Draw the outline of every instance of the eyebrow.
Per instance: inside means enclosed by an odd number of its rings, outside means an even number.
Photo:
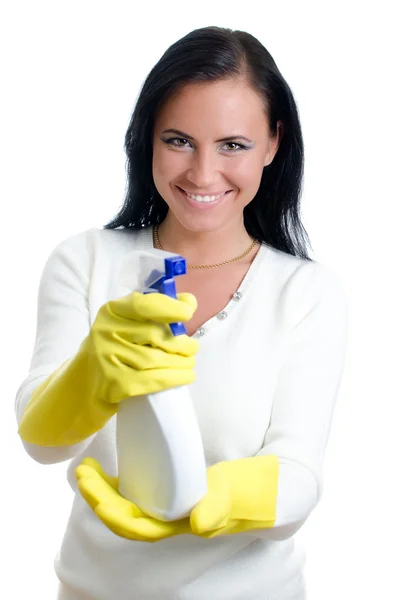
[[[162,132],[163,134],[168,133],[173,133],[183,137],[190,140],[194,141],[194,138],[188,134],[179,130],[175,129],[167,129]],[[223,138],[214,141],[217,142],[224,142],[232,140],[236,138],[237,139],[242,139],[250,143],[254,143],[249,139],[244,136],[235,134],[234,135]]]

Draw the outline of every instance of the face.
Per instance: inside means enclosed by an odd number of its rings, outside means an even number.
[[[232,79],[224,81],[189,84],[178,92],[166,102],[157,115],[153,135],[153,177],[156,188],[169,207],[168,218],[179,223],[185,228],[194,232],[215,231],[243,221],[243,209],[254,197],[260,185],[263,168],[272,161],[278,146],[278,134],[275,139],[269,137],[268,122],[263,103],[255,91],[239,80]],[[188,197],[185,192],[203,196],[195,199]],[[205,195],[220,195],[215,200]]]

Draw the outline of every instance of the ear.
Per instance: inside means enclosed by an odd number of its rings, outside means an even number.
[[[273,160],[278,150],[280,143],[282,135],[283,130],[281,121],[277,121],[277,131],[275,137],[270,137],[269,146],[269,150],[265,157],[265,161],[264,166],[268,166]]]

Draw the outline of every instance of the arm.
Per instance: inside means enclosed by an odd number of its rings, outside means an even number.
[[[44,381],[36,370],[28,390],[23,386],[24,401],[19,403],[19,434],[22,440],[32,446],[51,448],[52,456],[71,458],[71,452],[82,451],[94,434],[104,427],[117,410],[120,401],[133,396],[140,396],[194,381],[194,356],[199,344],[185,335],[167,337],[168,323],[188,321],[197,307],[196,299],[190,294],[180,294],[176,300],[160,293],[148,294],[133,292],[115,300],[110,300],[101,306],[93,324],[89,327],[87,309],[81,322],[76,312],[81,300],[87,306],[87,284],[77,299],[77,285],[75,279],[67,282],[65,273],[61,282],[49,277],[45,279],[50,300],[44,302],[39,311],[42,318],[45,310],[53,327],[46,321],[39,326],[34,358],[37,351],[52,349],[52,358],[46,354],[44,370],[48,369],[50,359],[61,358],[62,362]],[[65,342],[65,337],[80,348],[74,348],[72,355],[65,355],[72,350]],[[76,326],[86,322],[83,341]],[[65,354],[58,353],[59,346]],[[62,448],[60,454],[56,448]]]
[[[246,531],[251,535],[265,539],[281,540],[290,537],[300,528],[319,501],[322,493],[322,469],[335,403],[340,385],[344,366],[347,338],[347,302],[345,294],[334,275],[315,262],[299,270],[289,281],[283,292],[283,313],[288,322],[288,344],[274,395],[271,419],[262,448],[255,457],[219,463],[209,468],[209,493],[194,510],[191,521],[194,532],[206,537]]]
[[[37,327],[34,348],[28,375],[21,384],[16,394],[15,407],[18,425],[35,388],[48,378],[52,373],[77,352],[79,346],[90,330],[90,321],[87,298],[89,282],[90,258],[86,249],[86,240],[82,233],[60,243],[51,253],[44,267],[39,286],[37,306]],[[24,448],[31,457],[40,463],[49,464],[60,462],[76,456],[88,446],[93,436],[77,444],[57,447],[45,447],[22,441]]]
[[[280,464],[278,486],[276,520],[273,529],[253,532],[259,537],[270,539],[285,539],[293,535],[302,525],[321,498],[323,489],[323,464],[336,400],[342,380],[347,346],[348,324],[348,306],[346,294],[333,274],[319,268],[319,280],[312,281],[309,295],[317,298],[311,306],[305,304],[303,296],[297,297],[299,317],[291,332],[288,348],[276,388],[270,425],[266,434],[263,447],[256,455],[277,455]]]

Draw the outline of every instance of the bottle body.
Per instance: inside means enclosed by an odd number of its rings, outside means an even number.
[[[195,412],[187,385],[146,396],[130,398],[120,403],[117,415],[117,452],[118,458],[119,492],[140,507],[146,514],[163,521],[172,521],[188,516],[191,510],[207,492],[206,469],[202,440]]]
[[[116,419],[116,433],[119,493],[133,502],[148,515],[163,521],[173,521],[188,516],[193,507],[200,501],[207,492],[206,464],[202,439],[188,385],[181,386],[153,394],[125,399],[119,403]],[[146,251],[135,251],[130,253],[121,267],[118,279],[121,295],[134,291],[159,291],[177,297],[173,275],[185,273],[174,270],[176,264],[183,268],[184,258],[155,249]],[[182,323],[170,324],[173,336],[186,332]],[[163,262],[173,262],[166,267]]]

